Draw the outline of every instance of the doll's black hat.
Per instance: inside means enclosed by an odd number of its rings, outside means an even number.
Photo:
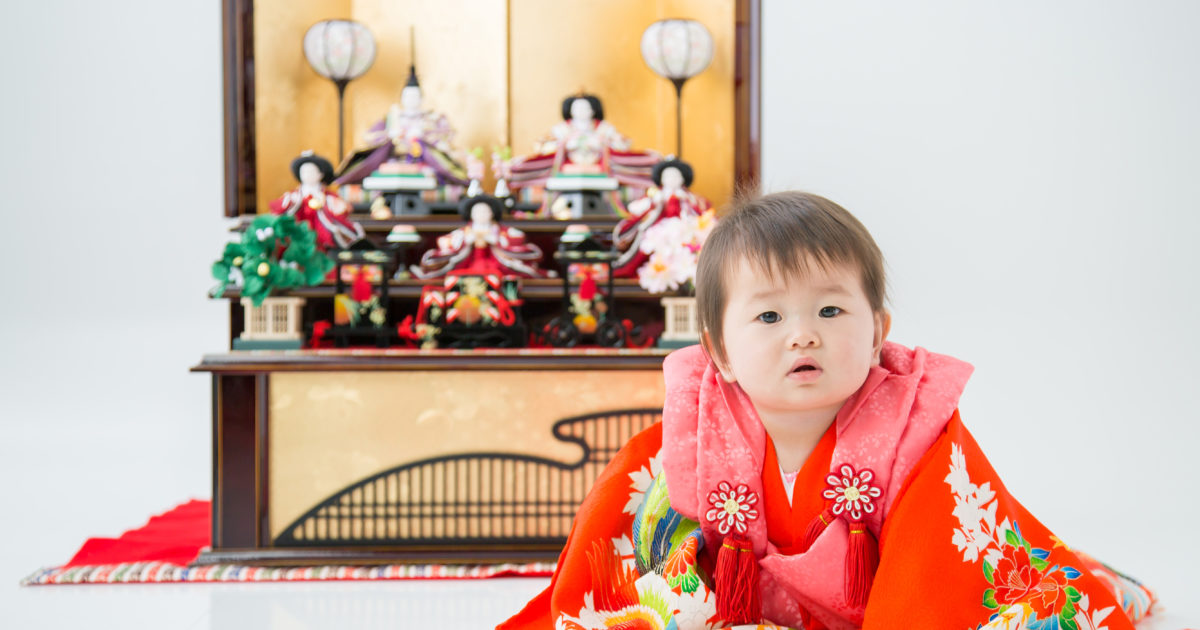
[[[466,198],[460,202],[458,209],[460,217],[467,221],[471,221],[471,210],[476,203],[482,202],[487,204],[492,209],[492,214],[493,222],[499,222],[502,217],[504,209],[503,201],[491,195],[485,194],[480,194]]]
[[[298,182],[300,179],[300,170],[301,166],[307,163],[315,164],[322,172],[322,183],[327,184],[331,183],[334,178],[334,169],[331,163],[325,158],[315,154],[311,151],[304,151],[296,158],[291,163],[290,167],[294,177]]]
[[[593,112],[593,119],[597,121],[604,121],[604,113],[603,106],[600,100],[596,95],[580,92],[566,97],[562,103],[562,116],[563,120],[571,120],[571,115],[570,110],[573,102],[578,99],[584,99],[591,105]]]
[[[651,178],[656,186],[662,187],[662,173],[668,168],[677,168],[683,177],[685,187],[690,187],[694,179],[694,172],[690,164],[679,159],[670,158],[657,163],[653,168],[651,174]]]

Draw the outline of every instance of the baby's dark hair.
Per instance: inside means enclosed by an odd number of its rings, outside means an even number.
[[[823,268],[839,265],[851,266],[859,271],[863,290],[874,312],[883,313],[886,299],[884,266],[882,254],[868,231],[853,215],[832,201],[816,195],[797,191],[791,191],[767,195],[738,198],[710,234],[700,253],[695,280],[699,325],[708,337],[704,347],[715,361],[724,362],[727,358],[723,344],[723,317],[729,293],[726,283],[730,271],[743,259],[772,279],[782,276],[806,274],[811,261]]]

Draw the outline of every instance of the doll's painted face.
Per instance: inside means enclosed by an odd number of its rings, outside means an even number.
[[[472,223],[478,225],[486,225],[493,222],[493,210],[487,203],[481,202],[477,202],[472,206],[470,215]]]
[[[725,380],[739,383],[765,422],[786,422],[806,419],[831,420],[844,402],[861,387],[871,366],[877,363],[887,329],[887,315],[873,312],[856,270],[842,265],[824,269],[810,259],[807,275],[773,278],[744,259],[726,272],[725,285],[730,288],[723,321],[723,343],[728,362],[719,368]]]
[[[681,190],[684,186],[684,178],[680,170],[674,167],[666,167],[661,173],[660,177],[663,190]]]
[[[571,118],[572,122],[581,123],[590,122],[593,120],[594,112],[592,107],[586,98],[577,98],[572,101],[570,108]]]
[[[315,186],[321,184],[323,179],[323,174],[320,168],[315,164],[311,162],[305,162],[300,166],[298,170],[300,182],[305,185]]]
[[[401,94],[401,105],[405,111],[413,112],[419,111],[422,105],[422,96],[420,88],[415,86],[409,86],[402,89]]]

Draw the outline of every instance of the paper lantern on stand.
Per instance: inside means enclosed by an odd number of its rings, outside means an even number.
[[[303,40],[303,50],[310,65],[318,74],[333,81],[338,91],[338,160],[344,156],[344,92],[348,83],[365,73],[373,65],[376,49],[374,37],[364,25],[350,20],[325,20],[315,24],[308,29]]]
[[[668,19],[658,21],[650,25],[643,34],[640,47],[642,56],[647,65],[657,74],[671,81],[675,88],[677,97],[676,118],[677,145],[676,156],[681,157],[681,91],[686,81],[704,71],[713,60],[714,44],[710,33],[699,21],[680,19]]]

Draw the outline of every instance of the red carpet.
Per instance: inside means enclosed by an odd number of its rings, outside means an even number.
[[[161,562],[179,565],[186,565],[195,560],[202,548],[209,546],[211,539],[211,505],[209,501],[192,500],[162,514],[151,517],[146,525],[126,532],[117,538],[92,538],[87,540],[79,550],[63,568],[94,565],[110,565],[139,562]]]
[[[349,580],[424,579],[465,579],[520,575],[525,576],[549,576],[553,573],[554,564],[543,563],[492,565],[393,565],[364,567],[334,566],[273,568],[227,565],[188,566],[211,541],[211,505],[209,501],[192,500],[162,514],[154,516],[142,527],[128,531],[116,538],[89,538],[70,561],[63,566],[39,570],[21,582],[26,585],[105,583]]]

